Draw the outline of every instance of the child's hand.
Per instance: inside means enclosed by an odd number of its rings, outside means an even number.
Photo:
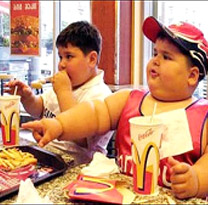
[[[62,70],[64,71],[60,71],[53,76],[52,81],[53,88],[55,93],[58,94],[56,93],[66,90],[70,90],[71,92],[72,88],[71,82],[68,75],[66,71]]]
[[[12,95],[14,94],[14,90],[16,86],[18,87],[17,91],[17,95],[19,95],[23,98],[27,98],[27,97],[32,95],[33,94],[32,90],[29,86],[18,80],[11,80],[11,81],[5,84],[4,87],[8,89],[3,90],[5,91],[3,92],[8,93]]]
[[[171,187],[171,188],[173,192],[176,197],[182,199],[196,196],[198,191],[199,184],[198,183],[198,177],[193,167],[186,163],[182,163],[176,160],[172,157],[170,157],[169,156],[168,161],[171,167],[170,173],[171,172],[170,180],[172,184]]]
[[[62,133],[63,132],[61,124],[57,119],[53,118],[43,118],[43,119],[38,121],[38,120],[22,124],[22,128],[28,129],[32,129],[33,131],[33,135],[35,139],[38,143],[40,147],[43,147],[51,141],[58,138]]]

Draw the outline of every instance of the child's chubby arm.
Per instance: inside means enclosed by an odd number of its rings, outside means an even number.
[[[205,198],[208,193],[208,179],[207,181],[208,173],[208,147],[207,147],[205,152],[201,158],[192,166],[189,166],[191,165],[185,163],[181,163],[171,157],[168,160],[170,165],[172,166],[171,171],[171,179],[170,177],[171,183],[172,183],[171,188],[176,197],[177,197],[181,199],[192,197],[196,197]]]
[[[14,93],[15,88],[17,85],[17,95],[20,95],[21,97],[21,101],[26,111],[31,115],[35,117],[40,117],[42,113],[43,109],[43,104],[42,100],[39,96],[35,96],[30,87],[24,83],[18,80],[11,80],[11,81],[7,83],[4,85],[6,89],[5,88],[5,92],[10,94],[13,95]]]
[[[116,129],[124,106],[126,102],[130,92],[130,90],[122,90],[112,94],[103,100],[96,100],[88,102],[83,102],[78,104],[72,108],[60,114],[55,118],[51,119],[43,119],[39,121],[31,122],[23,124],[22,127],[25,128],[33,129],[34,136],[37,141],[41,147],[45,146],[46,144],[55,139],[61,140],[65,140],[78,142],[86,138],[91,137],[95,135],[100,135],[106,133],[107,131]]]
[[[53,86],[53,89],[57,96],[58,101],[61,112],[65,111],[72,107],[76,104],[76,101],[73,95],[72,91],[72,87],[71,82],[67,73],[64,69],[63,71],[60,71],[54,75],[51,81]]]
[[[169,156],[168,161],[171,166],[171,174],[170,178],[171,184],[171,188],[174,195],[178,198],[182,199],[196,196],[198,192],[199,186],[198,177],[196,172],[193,167],[186,163],[183,163],[176,160],[172,157],[170,157]]]
[[[32,132],[35,139],[40,147],[44,147],[46,144],[55,139],[62,134],[63,130],[61,124],[57,119],[53,118],[43,118],[40,120],[36,120],[31,122],[25,123],[22,124],[22,128],[28,129],[32,129]]]

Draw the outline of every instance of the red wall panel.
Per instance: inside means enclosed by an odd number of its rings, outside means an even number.
[[[115,63],[115,2],[113,1],[92,1],[92,23],[95,24],[100,31],[103,39],[102,50],[101,58],[100,60],[99,67],[105,71],[104,79],[107,84],[114,84]]]
[[[120,46],[120,53],[119,51],[120,56],[119,60],[120,64],[119,69],[119,85],[128,84],[130,84],[131,78],[131,37],[132,19],[131,15],[132,7],[132,2],[130,1],[120,1]]]
[[[104,79],[106,83],[111,84],[115,84],[115,75],[116,65],[119,65],[119,69],[118,76],[119,79],[117,83],[120,85],[127,84],[131,84],[131,39],[132,17],[132,1],[100,1],[94,0],[96,1],[91,1],[92,9],[92,23],[96,25],[100,31],[103,38],[103,42],[101,59],[99,65],[99,67],[105,71]],[[119,43],[119,52],[117,57],[116,55],[117,49],[116,47]],[[117,36],[116,32],[116,28],[119,28],[119,36]],[[118,18],[119,20],[119,25],[115,25]],[[119,12],[116,12],[116,6],[118,6]],[[120,14],[120,16],[116,15]]]

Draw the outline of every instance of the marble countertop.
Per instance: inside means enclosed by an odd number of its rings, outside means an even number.
[[[36,190],[37,189],[40,196],[43,197],[46,195],[48,195],[51,201],[55,204],[77,204],[77,203],[70,201],[65,190],[62,189],[76,179],[81,169],[86,165],[81,165],[74,168],[71,163],[73,159],[66,153],[55,148],[50,146],[47,146],[44,148],[59,155],[63,158],[66,163],[71,164],[64,174],[54,178],[41,184],[36,186]],[[204,200],[196,198],[192,198],[188,200],[179,200],[173,197],[170,190],[159,187],[159,195],[155,196],[146,196],[136,195],[133,203],[136,204],[208,204],[208,202]],[[124,182],[124,187],[129,189],[129,190],[133,191],[132,177],[121,174],[114,174],[109,177],[112,179]],[[16,202],[17,194],[16,194],[1,201],[0,199],[0,204],[10,204]],[[21,145],[28,144],[27,140],[26,142],[21,143]],[[34,146],[34,142],[30,144]]]

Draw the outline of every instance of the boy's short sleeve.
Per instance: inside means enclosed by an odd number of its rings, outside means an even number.
[[[60,111],[57,98],[55,92],[54,94],[53,88],[52,88],[48,90],[41,95],[43,102],[44,111],[43,116],[46,117],[54,117],[60,113]]]

